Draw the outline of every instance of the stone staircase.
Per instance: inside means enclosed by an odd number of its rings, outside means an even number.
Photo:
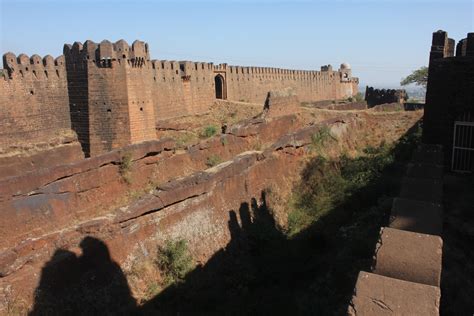
[[[443,191],[443,154],[441,146],[421,144],[415,151],[403,179],[399,197],[395,198],[392,205],[389,227],[383,227],[380,232],[379,241],[376,247],[371,274],[362,270],[359,274],[348,310],[348,314],[368,316],[375,315],[439,315],[440,285],[442,262],[442,219],[443,209],[442,205]]]

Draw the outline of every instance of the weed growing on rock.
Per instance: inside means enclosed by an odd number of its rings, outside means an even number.
[[[158,248],[158,253],[157,264],[164,277],[163,279],[165,284],[179,283],[183,280],[187,273],[191,271],[194,267],[193,260],[189,253],[186,240],[181,239],[176,241],[166,241],[165,245]]]
[[[122,157],[120,163],[119,172],[123,179],[127,184],[131,184],[132,180],[131,176],[132,156],[133,155],[129,152],[125,152]]]
[[[226,137],[224,136],[222,137],[221,138],[221,143],[224,147],[225,146],[228,144],[228,141]]]
[[[311,140],[311,150],[318,152],[320,155],[322,151],[324,146],[325,145],[331,141],[336,140],[336,138],[332,135],[330,130],[328,126],[324,126],[319,129],[319,131],[312,135]]]
[[[202,137],[205,138],[209,138],[213,136],[217,133],[217,127],[213,125],[210,125],[205,127],[202,133]]]
[[[222,158],[220,156],[213,154],[207,158],[206,165],[209,167],[213,167],[221,163],[222,162]]]

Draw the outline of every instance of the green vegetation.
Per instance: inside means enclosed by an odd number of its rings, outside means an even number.
[[[158,252],[157,264],[160,270],[163,274],[163,280],[166,286],[167,285],[180,282],[185,278],[186,274],[192,270],[194,266],[192,258],[189,253],[186,241],[182,239],[175,241],[167,241],[163,247],[159,247]]]
[[[209,167],[213,167],[221,163],[222,161],[221,157],[218,155],[212,154],[212,155],[208,157],[206,161],[206,165]]]
[[[205,127],[201,135],[202,135],[203,138],[209,138],[213,136],[218,133],[217,132],[218,128],[214,125],[209,125]]]
[[[364,95],[360,92],[358,92],[355,96],[351,97],[350,96],[347,100],[350,102],[361,102],[365,100],[365,99]]]
[[[312,135],[311,140],[312,143],[310,149],[317,152],[321,154],[323,149],[326,144],[332,141],[336,140],[336,138],[332,135],[330,130],[328,126],[322,126],[316,133]]]
[[[400,84],[403,86],[411,84],[415,84],[424,88],[426,88],[428,79],[428,67],[424,66],[414,71],[411,74],[401,80]]]
[[[197,138],[195,134],[191,133],[185,132],[176,137],[175,139],[177,147],[179,147],[181,148],[187,145],[191,142]]]
[[[228,140],[227,137],[223,136],[221,138],[221,143],[224,147],[225,146],[228,144]]]
[[[131,175],[132,157],[132,153],[130,152],[125,152],[122,156],[120,163],[119,170],[120,174],[125,182],[130,185],[132,181]]]
[[[388,146],[383,144],[377,148],[371,147],[366,148],[363,155],[355,159],[351,159],[346,156],[342,156],[338,161],[329,161],[319,156],[312,159],[308,164],[302,174],[302,181],[296,189],[290,203],[290,211],[288,215],[288,234],[292,236],[304,229],[316,221],[322,216],[335,209],[343,203],[347,198],[352,196],[359,190],[380,177],[382,171],[385,167],[393,162],[393,157]]]

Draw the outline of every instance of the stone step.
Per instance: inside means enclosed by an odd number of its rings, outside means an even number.
[[[373,273],[402,280],[440,287],[442,261],[442,239],[438,236],[417,233],[384,227],[381,231],[375,254],[375,263],[373,269]]]
[[[423,201],[400,198],[395,198],[392,205],[390,220],[390,228],[426,234],[436,235],[441,236],[443,223],[443,209],[442,205]]]
[[[442,165],[423,163],[409,163],[407,167],[406,175],[410,177],[426,178],[435,179],[441,179],[443,175],[443,167]]]
[[[348,309],[348,315],[357,316],[409,315],[426,316],[432,316],[439,315],[440,289],[437,287],[399,280],[362,271],[359,274],[352,299]]]
[[[419,178],[407,177],[402,178],[402,183],[400,193],[400,197],[408,199],[419,200],[428,202],[442,204],[443,188],[443,184],[441,180],[433,179]]]
[[[444,157],[442,146],[440,145],[421,144],[414,152],[412,158],[413,162],[434,164],[443,165]]]

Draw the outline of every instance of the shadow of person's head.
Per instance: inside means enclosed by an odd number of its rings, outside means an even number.
[[[39,285],[36,290],[34,307],[30,315],[53,315],[122,314],[133,310],[136,306],[136,302],[132,296],[126,278],[118,264],[112,260],[107,245],[102,241],[96,238],[87,236],[79,244],[82,250],[82,255],[78,256],[72,252],[62,249],[57,250],[43,268]]]

